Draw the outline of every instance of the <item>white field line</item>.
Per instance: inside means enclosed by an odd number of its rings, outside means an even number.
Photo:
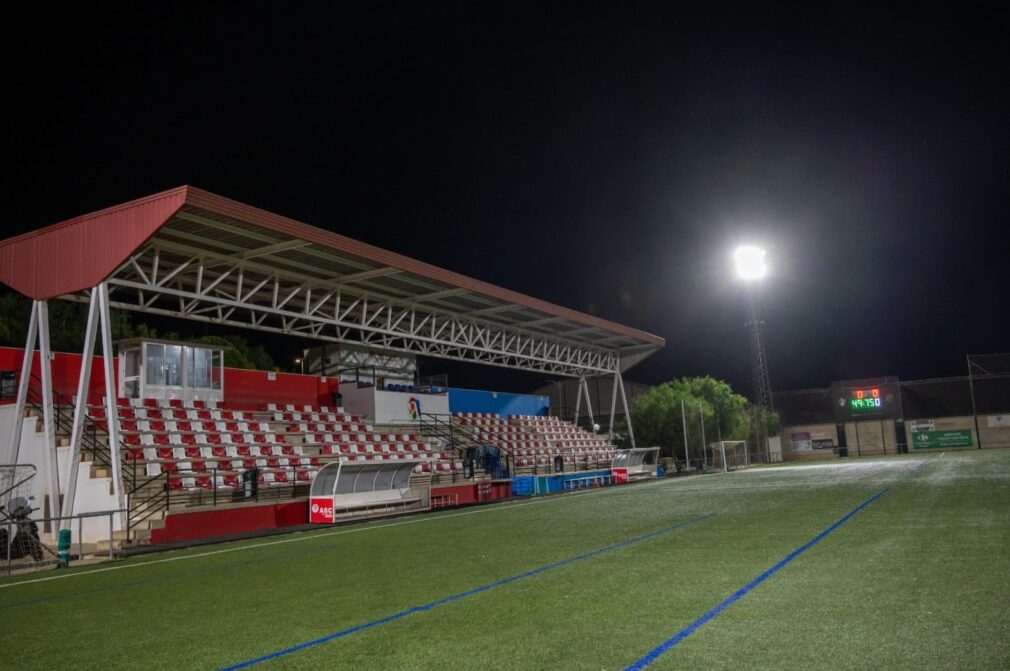
[[[308,531],[296,536],[277,540],[193,554],[182,555],[132,563],[119,564],[80,572],[59,574],[4,584],[0,584],[0,589],[15,587],[23,585],[83,576],[112,571],[217,555],[284,544],[374,530],[379,530],[470,515],[506,510],[537,504],[569,500],[575,496],[595,493],[602,494],[620,492],[623,488],[607,489],[601,490],[588,490],[567,495],[527,501],[491,505],[472,510],[442,515],[424,515],[416,518],[380,525],[363,524],[359,526],[325,532]],[[670,484],[673,480],[660,480],[635,487],[636,490],[656,484]]]

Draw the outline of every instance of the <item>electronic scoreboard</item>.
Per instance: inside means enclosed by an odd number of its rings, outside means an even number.
[[[900,393],[900,388],[897,378],[880,378],[868,380],[835,381],[832,386],[832,394],[835,416],[838,421],[858,421],[862,419],[899,419],[902,415]]]

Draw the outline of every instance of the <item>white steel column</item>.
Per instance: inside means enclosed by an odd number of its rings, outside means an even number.
[[[80,462],[81,444],[87,408],[87,403],[98,321],[98,305],[97,290],[93,289],[90,293],[90,303],[84,341],[83,355],[75,405],[73,425],[70,439],[71,451],[68,479],[65,491],[62,515],[66,517],[73,515],[77,480]],[[70,520],[63,520],[60,528],[70,528]]]
[[[688,441],[688,430],[686,420],[685,400],[681,399],[682,420],[683,434],[684,440],[686,469],[690,471],[690,457]]]
[[[586,407],[590,422],[590,428],[595,434],[595,422],[592,409],[591,398],[587,383],[585,377],[580,377],[580,383],[584,389],[586,398]]]
[[[636,448],[636,443],[633,431],[632,420],[623,383],[623,376],[617,371],[616,376],[617,381],[620,386],[620,391],[622,400],[622,404],[624,411],[627,423],[631,447]]]
[[[579,376],[577,386],[577,397],[574,412],[573,422],[577,427],[581,409],[582,391],[582,384],[583,378]]]
[[[12,423],[11,442],[12,463],[16,465],[19,461],[20,444],[24,419],[24,415],[28,389],[30,384],[30,379],[37,334],[37,314],[36,301],[33,300],[22,365],[16,402],[14,419]]]
[[[612,437],[615,434],[614,427],[617,397],[617,381],[620,374],[618,371],[615,371],[612,381],[612,394],[609,424],[609,432]]]
[[[48,491],[50,499],[49,514],[57,517],[61,508],[57,453],[55,439],[55,430],[49,336],[48,305],[46,301],[35,301],[38,314],[38,335],[40,355],[40,369],[42,385],[42,401],[44,421],[45,445],[43,462],[46,466]]]
[[[121,469],[120,440],[117,404],[116,402],[117,390],[115,372],[115,361],[113,355],[108,285],[104,282],[97,287],[100,318],[106,397],[106,408],[110,454],[112,469],[113,492],[120,508],[126,508],[126,503],[123,488]],[[119,519],[120,530],[125,526],[125,520],[120,514]]]

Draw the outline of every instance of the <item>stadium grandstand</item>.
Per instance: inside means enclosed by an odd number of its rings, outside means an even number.
[[[552,478],[545,490],[613,482],[612,466],[619,451],[610,432],[616,413],[629,414],[623,374],[665,344],[660,337],[451,272],[186,185],[0,242],[0,281],[33,301],[25,349],[0,349],[5,391],[0,413],[0,465],[34,467],[33,477],[15,492],[40,509],[43,539],[55,545],[58,532],[72,530],[75,542],[103,551],[256,532],[356,517],[369,517],[508,498],[516,478]],[[335,373],[324,366],[307,375],[225,368],[223,347],[153,338],[113,341],[110,311],[115,309],[315,340],[335,359]],[[565,420],[552,416],[545,397],[457,389],[417,378],[415,359],[419,355],[547,374],[570,380],[576,394]],[[49,300],[85,302],[89,309],[82,354],[50,351]],[[591,395],[588,381],[604,376],[609,386],[609,405]]]

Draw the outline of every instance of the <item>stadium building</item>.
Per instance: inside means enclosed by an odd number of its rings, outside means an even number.
[[[33,301],[25,349],[0,349],[4,404],[0,406],[0,464],[8,465],[0,489],[8,500],[19,494],[42,512],[44,538],[70,527],[76,542],[106,549],[186,541],[449,506],[576,487],[623,481],[656,455],[651,450],[618,451],[609,430],[616,414],[628,415],[624,373],[664,345],[660,337],[451,272],[186,185],[0,242],[0,281]],[[321,346],[307,354],[306,375],[225,368],[222,348],[202,343],[150,339],[112,340],[111,309],[316,340]],[[542,373],[568,380],[565,420],[552,414],[546,394],[522,395],[454,388],[444,380],[419,380],[415,360],[418,355]],[[83,354],[51,352],[48,300],[80,301],[89,307]],[[600,398],[599,378],[606,378],[607,398]]]

